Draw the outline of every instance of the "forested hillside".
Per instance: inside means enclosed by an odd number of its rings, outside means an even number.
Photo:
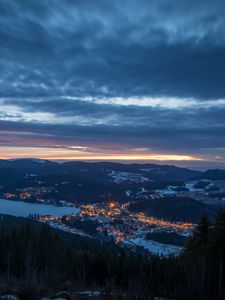
[[[221,210],[212,224],[207,217],[203,216],[192,238],[190,238],[184,251],[179,257],[164,258],[155,256],[146,256],[105,246],[100,248],[90,244],[82,247],[77,247],[66,238],[51,229],[47,225],[43,225],[40,229],[36,229],[31,223],[8,227],[7,223],[1,222],[0,237],[0,293],[2,294],[8,291],[13,291],[19,295],[21,299],[37,299],[42,295],[54,293],[65,290],[71,295],[76,291],[87,289],[97,289],[120,295],[124,295],[131,299],[150,299],[156,296],[166,297],[170,299],[224,299],[225,287],[225,210]]]

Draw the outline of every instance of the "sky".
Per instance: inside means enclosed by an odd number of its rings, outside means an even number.
[[[221,0],[190,1],[186,0],[75,0],[38,0],[0,0],[0,158],[35,157],[58,160],[114,160],[128,162],[134,161],[181,165],[196,168],[225,168],[225,1]]]

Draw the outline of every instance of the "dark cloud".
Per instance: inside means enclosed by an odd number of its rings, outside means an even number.
[[[148,147],[155,151],[189,153],[193,152],[199,155],[204,149],[213,148],[225,148],[224,134],[225,130],[224,120],[225,110],[218,109],[210,110],[200,110],[187,114],[183,110],[179,112],[171,110],[172,111],[153,109],[139,108],[135,107],[127,109],[116,107],[110,109],[106,106],[107,110],[97,111],[98,104],[94,110],[92,103],[86,113],[87,123],[84,125],[78,123],[69,122],[72,124],[57,124],[60,114],[55,117],[56,124],[50,124],[35,122],[15,122],[5,121],[0,123],[1,133],[8,132],[5,136],[10,142],[12,136],[22,134],[27,141],[30,134],[30,141],[36,140],[36,145],[40,144],[39,140],[45,140],[48,144],[69,145],[79,144],[86,146],[94,144],[97,147],[103,145],[121,145],[121,150],[124,144],[130,147]],[[113,114],[116,121],[99,124],[94,121],[105,115],[106,119]],[[82,108],[80,115],[81,117],[85,113]],[[9,131],[12,135],[7,135]]]
[[[3,73],[2,90],[3,95],[36,95],[72,94],[76,96],[93,95],[127,96],[131,95],[174,96],[202,98],[211,98],[224,97],[225,91],[224,85],[225,71],[225,23],[222,12],[225,8],[224,1],[197,1],[191,5],[189,1],[131,1],[78,1],[58,1],[40,1],[1,1],[0,35],[1,39],[1,69]]]
[[[192,3],[187,0],[172,1],[168,0],[141,1],[117,0],[113,1],[101,0],[56,1],[52,0],[42,0],[12,1],[1,0],[0,5],[0,131],[10,130],[11,135],[4,134],[0,144],[17,143],[16,136],[23,135],[23,144],[35,142],[39,146],[41,141],[48,142],[49,146],[61,143],[65,146],[78,141],[88,146],[92,143],[103,145],[120,145],[147,147],[160,151],[177,151],[195,153],[220,153],[225,146],[223,138],[225,132],[224,121],[225,112],[224,103],[219,101],[225,98],[225,21],[224,17],[225,1],[196,1]],[[135,97],[141,101],[145,98],[161,99],[158,104],[139,105],[138,101],[124,105],[123,100],[113,101],[116,96],[125,100]],[[169,106],[169,98],[174,98],[174,103],[179,100],[177,105]]]

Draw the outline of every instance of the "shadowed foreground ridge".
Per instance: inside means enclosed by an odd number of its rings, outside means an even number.
[[[65,289],[70,296],[82,290],[98,290],[110,295],[139,299],[152,299],[157,295],[171,299],[224,299],[225,285],[225,273],[223,268],[225,261],[225,209],[219,211],[213,223],[211,223],[206,215],[202,217],[194,234],[188,241],[184,250],[180,256],[166,258],[148,255],[143,256],[105,245],[101,248],[87,242],[83,247],[76,247],[76,238],[72,243],[70,237],[54,230],[45,225],[36,227],[35,222],[27,222],[10,228],[8,221],[1,221],[0,238],[0,292],[3,294],[9,291],[16,293],[22,299],[37,299],[42,295],[55,294]]]

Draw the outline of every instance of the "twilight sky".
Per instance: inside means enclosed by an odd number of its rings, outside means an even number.
[[[25,157],[38,157],[50,159],[119,160],[146,161],[175,164],[201,168],[208,167],[225,167],[225,0],[198,0],[194,1],[184,0],[78,0],[74,1],[68,0],[0,0],[0,158]]]

